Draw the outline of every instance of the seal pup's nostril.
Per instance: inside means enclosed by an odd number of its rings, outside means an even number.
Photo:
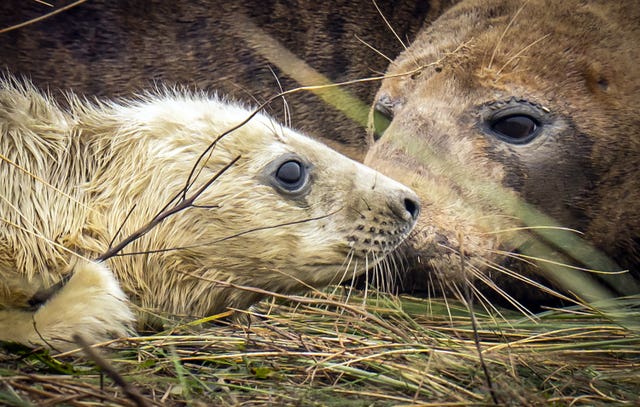
[[[420,211],[420,205],[418,197],[410,191],[402,189],[398,193],[391,196],[388,202],[389,207],[393,212],[397,216],[404,221],[410,221],[414,222],[416,221]]]
[[[417,200],[406,197],[404,200],[404,204],[405,208],[410,215],[413,220],[417,219],[420,212],[420,205],[418,201]]]

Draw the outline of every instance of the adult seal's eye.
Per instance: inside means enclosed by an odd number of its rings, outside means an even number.
[[[290,160],[281,164],[277,169],[275,173],[275,178],[276,180],[282,188],[288,191],[295,191],[301,188],[305,184],[306,178],[306,170],[303,164],[296,160]]]
[[[372,117],[372,124],[371,128],[374,141],[378,141],[389,126],[394,114],[393,111],[394,105],[398,105],[387,95],[382,95],[375,104]]]
[[[495,119],[490,125],[491,130],[502,140],[513,144],[524,144],[534,139],[538,132],[539,124],[537,120],[527,115],[512,115]]]

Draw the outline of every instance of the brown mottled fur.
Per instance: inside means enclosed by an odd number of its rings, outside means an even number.
[[[640,88],[639,72],[640,8],[637,0],[617,1],[471,0],[460,2],[419,34],[415,42],[390,65],[387,74],[414,73],[385,79],[376,97],[376,107],[394,117],[390,126],[368,154],[365,162],[414,188],[426,207],[410,242],[413,247],[408,256],[414,259],[416,288],[433,281],[462,282],[460,248],[464,251],[467,271],[475,270],[478,277],[501,280],[501,265],[528,275],[541,275],[544,263],[515,259],[495,250],[526,253],[537,242],[550,243],[539,237],[544,231],[512,231],[512,227],[551,224],[543,218],[517,219],[521,214],[532,215],[521,203],[526,202],[556,220],[556,224],[583,232],[582,237],[635,276],[640,276]],[[532,112],[540,118],[539,133],[532,141],[518,145],[498,138],[490,129],[493,117],[511,106],[516,113]],[[535,299],[537,290],[510,279],[508,291]],[[637,293],[637,286],[627,277],[610,288],[619,293]],[[587,248],[576,260],[584,264],[595,251]],[[552,249],[564,260],[571,259],[566,247]],[[556,282],[563,269],[545,273],[546,279]],[[536,252],[553,259],[554,252]]]
[[[284,293],[296,292],[352,278],[383,260],[408,234],[417,218],[418,200],[411,190],[260,113],[221,140],[199,171],[189,196],[237,156],[239,160],[198,197],[192,207],[168,218],[103,265],[90,261],[107,250],[113,238],[119,240],[141,227],[180,192],[199,156],[217,136],[246,120],[250,111],[239,105],[201,94],[163,93],[118,103],[89,103],[69,94],[66,109],[28,85],[9,78],[0,82],[0,203],[0,339],[40,344],[43,339],[60,345],[77,330],[93,341],[104,339],[111,331],[122,335],[130,318],[122,292],[148,312],[203,316],[233,308],[245,308],[261,298],[262,294],[229,287],[227,283]],[[301,186],[287,191],[276,178],[281,164],[294,159],[306,168]],[[73,272],[70,282],[37,310],[27,310],[27,300],[40,288],[46,288]],[[150,314],[143,313],[138,321],[145,322]]]
[[[371,0],[310,2],[305,0],[255,0],[170,2],[157,0],[92,0],[43,21],[0,35],[0,66],[5,65],[11,72],[28,76],[40,87],[71,89],[86,95],[109,96],[126,96],[141,89],[146,89],[156,81],[219,91],[244,101],[262,100],[279,92],[276,75],[286,90],[300,86],[263,57],[243,37],[242,16],[247,18],[319,72],[335,82],[368,77],[382,72],[389,62],[360,42],[359,37],[391,59],[403,49],[401,45],[386,25]],[[309,92],[288,96],[293,126],[324,140],[353,157],[362,158],[366,144],[362,125],[354,122]],[[425,20],[437,15],[448,1],[378,1],[381,11],[404,42],[411,40]],[[48,13],[52,8],[34,1],[7,0],[0,2],[0,29]],[[364,83],[347,88],[365,103],[369,103],[377,89],[378,83]],[[274,104],[272,114],[282,121],[282,104]],[[72,1],[53,1],[57,8]]]

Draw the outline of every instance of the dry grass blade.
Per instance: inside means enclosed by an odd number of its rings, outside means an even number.
[[[0,35],[26,26],[46,19],[72,8],[77,6],[85,2],[87,0],[79,0],[77,1],[62,7],[43,15],[38,17],[6,28],[0,29]]]
[[[342,298],[320,293],[302,302],[281,299],[260,303],[251,313],[251,326],[230,323],[214,325],[179,324],[169,327],[166,333],[127,339],[113,345],[108,361],[122,378],[136,387],[149,402],[176,405],[203,403],[225,405],[325,405],[329,406],[360,405],[494,405],[485,381],[474,337],[480,342],[484,362],[491,371],[496,397],[504,405],[572,405],[576,406],[638,403],[640,390],[640,334],[613,324],[588,308],[575,307],[541,313],[536,322],[502,309],[503,320],[476,309],[477,333],[473,330],[471,318],[463,305],[378,294],[365,300],[351,292],[350,304],[341,304]],[[133,405],[132,400],[108,379],[100,388],[100,378],[89,362],[69,354],[54,358],[44,353],[26,352],[11,348],[1,353],[0,399],[9,406],[63,402],[80,406],[104,403],[115,405]],[[617,305],[630,320],[640,318],[640,298],[621,299]],[[44,374],[69,368],[68,375]],[[364,300],[367,308],[358,310]],[[394,330],[405,332],[400,338]]]

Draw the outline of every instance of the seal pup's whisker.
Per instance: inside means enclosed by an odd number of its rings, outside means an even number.
[[[367,287],[367,290],[365,290],[365,301],[369,293],[373,287],[379,287],[379,283],[378,278],[379,276],[378,267],[380,263],[373,261],[375,258],[375,254],[370,251],[367,255],[367,259],[371,258],[371,264],[376,264],[372,267],[366,267],[369,271],[369,275],[367,277],[373,282],[372,286]],[[363,302],[363,306],[365,305]]]
[[[374,271],[376,275],[375,279],[376,283],[376,287],[379,287],[378,291],[381,290],[385,292],[391,292],[390,287],[391,278],[393,265],[392,264],[393,256],[387,256],[380,261],[375,267],[374,265]]]
[[[368,266],[368,255],[365,255],[364,259],[365,267],[364,266],[365,272],[364,277],[366,282],[370,281],[370,273],[371,271]],[[365,284],[365,285],[362,297],[362,306],[365,306],[370,288],[369,283]]]
[[[212,246],[225,241],[241,237],[245,235],[257,232],[289,226],[325,219],[339,212],[342,209],[339,209],[334,212],[326,215],[322,215],[315,218],[308,218],[286,222],[280,224],[263,226],[263,227],[249,229],[241,231],[232,235],[225,236],[214,240],[191,244],[189,245],[160,248],[147,249],[142,251],[119,252],[112,255],[115,257],[142,255],[154,254],[175,251],[193,249],[208,246]],[[214,206],[213,208],[218,208]]]
[[[378,265],[374,267],[374,270],[377,274],[377,282],[376,287],[381,287],[381,290],[385,292],[391,292],[390,286],[391,282],[392,270],[395,266],[393,262],[393,254],[383,257],[380,261]],[[379,293],[380,289],[377,290]]]
[[[552,35],[548,33],[543,35],[529,44],[524,47],[515,54],[505,61],[502,67],[496,71],[495,76],[497,78],[499,78],[501,74],[506,67],[532,47],[546,39]]]
[[[385,257],[379,260],[378,260],[376,265],[372,268],[373,276],[372,280],[374,285],[373,286],[376,290],[378,292],[382,290],[386,290],[386,282],[388,279],[388,270],[390,266],[388,257]],[[372,253],[372,257],[376,257],[375,253]]]
[[[407,246],[404,241],[399,247],[399,249],[394,251],[391,255],[393,264],[389,278],[389,290],[392,292],[397,292],[403,289],[401,285],[402,281],[402,277],[409,269],[409,262],[407,257],[406,250],[404,250]]]
[[[379,271],[379,283],[376,284],[383,292],[394,293],[395,291],[395,286],[394,281],[398,281],[399,274],[404,271],[403,269],[402,262],[396,261],[397,257],[397,252],[393,252],[384,258],[380,265]]]
[[[345,257],[345,258],[341,264],[336,270],[336,279],[331,281],[328,285],[335,285],[330,295],[337,295],[337,292],[340,288],[339,283],[343,281],[350,281],[348,292],[348,297],[354,287],[353,286],[353,278],[349,278],[349,273],[350,267],[355,255],[355,251],[351,248]]]

